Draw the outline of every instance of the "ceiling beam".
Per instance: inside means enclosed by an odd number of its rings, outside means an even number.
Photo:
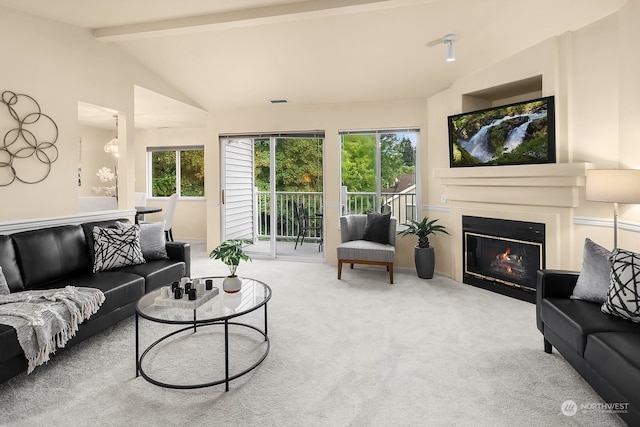
[[[214,29],[244,27],[249,26],[295,19],[305,15],[322,16],[348,13],[366,10],[393,7],[417,2],[415,0],[325,0],[321,1],[305,1],[253,8],[226,12],[201,15],[141,23],[99,28],[93,30],[93,35],[97,40],[110,42],[205,31],[209,31]]]

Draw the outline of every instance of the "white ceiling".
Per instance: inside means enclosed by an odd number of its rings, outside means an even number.
[[[553,36],[582,27],[618,10],[627,0],[420,0],[282,0],[135,0],[84,1],[72,0],[0,0],[0,5],[90,29],[99,41],[116,44],[159,74],[205,110],[265,106],[274,98],[285,98],[292,105],[303,105],[417,98],[424,98],[441,91],[462,75],[482,68]],[[458,33],[456,62],[445,62],[446,48],[439,40],[447,33]],[[146,118],[153,123],[154,110],[145,107]]]

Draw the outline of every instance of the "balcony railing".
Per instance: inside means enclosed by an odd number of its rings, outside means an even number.
[[[408,219],[417,219],[417,215],[418,211],[416,201],[416,194],[407,192],[399,193],[380,193],[379,202],[376,193],[370,192],[362,192],[356,193],[346,192],[346,197],[344,197],[345,193],[343,193],[343,197],[346,201],[342,208],[342,214],[359,213],[363,213],[372,211],[391,212],[391,215],[397,218],[399,225],[408,222]]]
[[[307,215],[314,216],[318,214],[322,214],[323,200],[323,194],[318,192],[276,192],[275,196],[276,210],[276,231],[275,236],[277,240],[296,239],[298,231],[296,209],[296,204],[302,204]],[[258,191],[256,194],[256,200],[258,216],[257,223],[258,237],[268,237],[272,235],[271,230],[271,197],[269,192]],[[305,237],[313,240],[320,240],[320,233],[315,233],[318,235]]]
[[[255,200],[257,216],[257,232],[259,237],[274,237],[278,240],[293,240],[297,237],[298,229],[295,206],[301,203],[304,207],[306,215],[313,216],[323,213],[323,194],[319,192],[275,192],[276,214],[276,234],[272,236],[271,229],[271,197],[269,192],[257,191]],[[397,218],[399,224],[407,223],[409,219],[418,219],[418,212],[415,193],[381,193],[379,203],[375,193],[360,192],[356,193],[346,192],[346,202],[342,208],[342,214],[357,213],[363,213],[371,211],[390,211],[392,215]],[[319,232],[314,235],[304,237],[319,241],[321,237]]]

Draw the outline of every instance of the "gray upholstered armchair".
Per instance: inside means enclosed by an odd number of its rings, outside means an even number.
[[[338,279],[341,279],[342,263],[349,263],[352,270],[354,264],[385,265],[389,273],[390,284],[393,284],[393,267],[395,255],[395,248],[397,219],[393,217],[388,218],[388,228],[384,222],[384,229],[372,230],[372,215],[376,215],[384,221],[380,214],[369,214],[370,221],[368,226],[368,214],[353,214],[340,217],[341,237],[342,243],[337,246],[338,270]]]

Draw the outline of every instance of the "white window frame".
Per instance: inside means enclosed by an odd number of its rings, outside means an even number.
[[[369,129],[347,130],[340,130],[338,134],[340,147],[340,157],[339,161],[340,181],[341,188],[340,195],[340,206],[346,206],[346,189],[342,187],[342,139],[343,135],[354,134],[374,134],[376,138],[375,151],[376,183],[376,203],[380,203],[382,190],[381,175],[381,135],[385,134],[400,133],[416,133],[415,172],[415,214],[421,218],[421,184],[420,161],[420,143],[421,129],[417,126],[403,128],[383,128]]]
[[[146,190],[149,199],[168,199],[168,196],[153,196],[152,193],[153,188],[152,181],[152,153],[160,151],[174,151],[176,154],[176,163],[175,167],[176,173],[176,193],[180,199],[195,200],[204,200],[205,196],[185,196],[181,194],[181,152],[186,151],[204,151],[204,146],[180,146],[178,147],[172,146],[170,147],[147,147],[147,157]]]

